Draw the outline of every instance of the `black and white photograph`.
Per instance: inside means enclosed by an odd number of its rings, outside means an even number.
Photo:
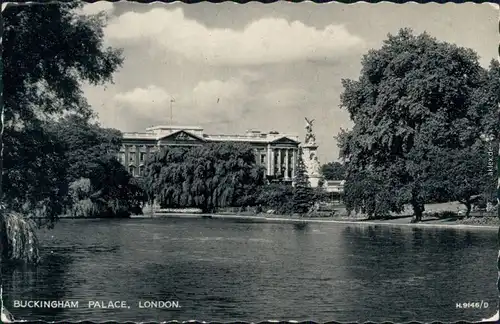
[[[277,322],[405,323],[412,322],[498,322],[500,285],[499,214],[500,119],[499,4],[490,3],[316,3],[310,2],[238,3],[88,2],[72,1],[43,3],[2,3],[0,140],[0,322],[65,322]]]

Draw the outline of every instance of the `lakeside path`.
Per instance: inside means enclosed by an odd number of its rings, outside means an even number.
[[[267,215],[245,215],[223,214],[178,213],[156,213],[152,216],[148,215],[132,216],[132,218],[188,218],[211,219],[232,220],[239,221],[263,223],[288,223],[295,224],[318,223],[328,223],[368,225],[403,226],[421,228],[442,228],[465,229],[473,229],[498,230],[500,226],[491,224],[462,224],[455,220],[443,219],[425,219],[419,223],[410,223],[411,217],[403,217],[381,220],[352,219],[329,217],[316,217],[312,218],[304,217],[303,218],[286,216],[275,215],[271,216]]]

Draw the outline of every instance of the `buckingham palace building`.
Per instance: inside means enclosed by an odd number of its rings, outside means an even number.
[[[119,160],[129,171],[133,176],[142,176],[144,169],[144,164],[149,155],[159,150],[163,147],[174,146],[193,146],[216,142],[239,142],[251,144],[255,151],[256,162],[266,167],[266,176],[271,179],[277,179],[291,182],[297,166],[298,154],[300,143],[298,136],[284,134],[274,131],[265,133],[260,131],[248,131],[244,134],[236,135],[221,134],[215,135],[205,134],[203,128],[199,127],[169,126],[156,126],[148,128],[143,132],[123,133],[122,146],[119,153]]]

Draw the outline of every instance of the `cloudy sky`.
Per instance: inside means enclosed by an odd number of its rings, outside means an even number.
[[[498,40],[498,10],[491,4],[410,4],[398,5],[387,3],[373,5],[364,3],[351,5],[302,3],[294,4],[284,2],[264,5],[259,3],[240,5],[232,3],[210,4],[147,4],[98,2],[84,6],[84,11],[90,15],[104,10],[109,18],[105,33],[105,42],[111,46],[123,48],[125,60],[123,66],[115,75],[115,83],[104,87],[84,86],[89,102],[97,112],[102,125],[126,131],[140,131],[149,126],[170,123],[170,102],[173,97],[173,124],[203,126],[206,133],[244,133],[247,129],[274,130],[304,136],[304,117],[314,118],[321,163],[338,159],[338,150],[334,137],[341,128],[348,128],[352,125],[346,112],[338,108],[342,78],[359,78],[360,58],[369,48],[379,48],[388,33],[396,33],[401,27],[409,27],[418,33],[426,31],[439,39],[474,49],[481,57],[481,62],[485,67],[496,55]]]

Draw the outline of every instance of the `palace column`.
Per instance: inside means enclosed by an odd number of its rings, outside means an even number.
[[[123,164],[128,172],[129,169],[129,147],[128,145],[124,145],[124,159]]]
[[[289,149],[286,149],[285,152],[285,179],[289,180]]]
[[[133,175],[136,176],[139,174],[140,162],[140,146],[138,145],[134,145],[135,151],[135,159],[134,166],[135,164],[134,173]]]
[[[143,176],[144,171],[145,169],[145,165],[146,161],[148,158],[147,149],[148,151],[147,145],[143,144],[141,147],[141,149],[139,157],[139,176]],[[142,156],[142,160],[141,158]]]
[[[144,143],[141,147],[141,153],[143,153],[142,156],[143,156],[143,160],[139,160],[141,161],[139,162],[144,164],[145,160],[146,162],[147,156],[147,147]],[[141,155],[139,158],[140,159]]]
[[[276,150],[278,151],[278,174],[280,174],[280,176],[282,172],[281,153],[281,149]]]
[[[271,161],[272,160],[271,157],[272,153],[270,144],[268,144],[267,147],[267,156],[266,160],[267,164],[267,175],[270,176],[272,174],[271,171],[272,166]]]
[[[274,149],[271,149],[271,154],[270,159],[271,157],[270,168],[270,175],[275,175],[275,153]]]
[[[294,179],[295,178],[297,162],[297,150],[295,149],[293,149],[292,164],[292,179]]]

